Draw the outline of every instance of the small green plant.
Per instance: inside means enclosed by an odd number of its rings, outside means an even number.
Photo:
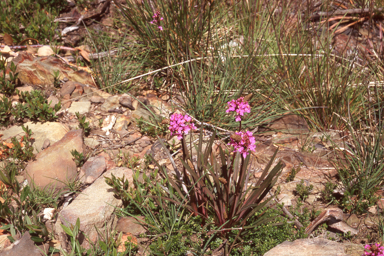
[[[0,61],[0,69],[3,70],[3,74],[0,78],[0,93],[4,94],[5,96],[10,97],[16,92],[16,87],[20,85],[20,82],[18,78],[18,74],[16,71],[17,67],[12,61],[10,65],[9,80],[6,79],[6,68],[5,61]]]
[[[163,117],[155,117],[157,118],[152,117],[151,116],[149,121],[145,120],[143,117],[139,117],[141,118],[136,119],[137,126],[143,134],[154,137],[159,136],[163,136],[168,133],[168,128],[167,119],[161,118]]]
[[[128,153],[121,153],[121,151],[118,155],[117,160],[117,165],[120,166],[125,166],[133,170],[134,169],[138,167],[140,163],[140,158],[136,156],[132,156]]]
[[[21,161],[28,161],[34,158],[32,143],[31,144],[32,139],[31,134],[32,136],[32,131],[27,127],[22,126],[23,131],[24,129],[25,135],[20,138],[20,140],[19,140],[15,137],[11,138],[11,143],[4,143],[0,144],[0,148],[2,148],[1,153],[2,151],[2,157],[9,158],[17,159]]]
[[[293,167],[292,168],[287,177],[285,181],[288,182],[289,182],[293,181],[296,175],[301,169],[301,163],[297,168]]]
[[[42,93],[38,90],[35,90],[31,92],[19,92],[19,95],[21,103],[16,105],[11,111],[14,116],[16,120],[23,120],[24,118],[28,118],[33,121],[53,121],[58,118],[55,114],[61,107],[61,103],[56,104],[52,109]]]
[[[2,193],[3,202],[0,202],[0,222],[2,226],[1,229],[10,231],[9,239],[13,242],[17,239],[17,234],[21,234],[27,231],[31,234],[31,239],[36,242],[43,242],[49,240],[49,233],[43,221],[41,213],[45,207],[51,207],[57,208],[58,200],[61,194],[60,193],[49,188],[41,190],[35,186],[32,188],[28,185],[24,187],[21,186],[16,179],[16,175],[19,173],[20,165],[10,161],[6,161],[4,168],[0,172],[0,180],[8,187],[7,191]]]
[[[336,183],[329,181],[325,184],[325,187],[323,191],[322,192],[322,197],[325,202],[329,202],[330,204],[334,203],[338,204],[339,203],[335,196],[334,195],[334,190],[336,189],[337,185]]]
[[[9,97],[3,96],[0,101],[0,125],[2,126],[6,126],[10,123],[10,119],[12,110],[12,101],[7,98]]]
[[[78,217],[74,226],[68,227],[62,224],[61,225],[61,226],[67,235],[69,236],[71,248],[71,253],[69,254],[62,249],[61,252],[62,253],[67,256],[78,255],[82,255],[85,250],[81,245],[79,241],[80,229],[80,220]]]
[[[57,71],[54,71],[54,82],[53,84],[55,88],[60,88],[60,78],[59,80],[60,75],[60,71],[59,70],[55,70]]]
[[[84,131],[84,135],[87,136],[88,136],[91,130],[90,125],[90,123],[85,121],[86,120],[86,116],[84,115],[82,115],[78,112],[75,113],[77,118],[79,122],[79,128],[83,130]]]
[[[84,156],[83,153],[79,153],[76,149],[74,150],[72,150],[71,153],[75,162],[76,166],[78,167],[82,167],[86,161],[87,159],[88,158]]]
[[[305,201],[308,197],[313,189],[313,185],[312,184],[308,185],[308,186],[304,184],[304,180],[301,180],[296,186],[296,193],[299,195],[300,199],[300,200]]]

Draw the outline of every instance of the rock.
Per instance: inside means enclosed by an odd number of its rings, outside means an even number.
[[[59,79],[63,79],[65,77],[69,78],[69,80],[79,82],[83,84],[87,84],[91,86],[96,87],[96,86],[90,74],[82,70],[78,71],[75,71],[70,67],[54,56],[42,57],[35,57],[31,54],[26,52],[20,52],[19,54],[13,61],[17,66],[17,72],[19,72],[18,78],[22,84],[26,84],[44,86],[44,85],[53,86],[54,80],[54,71],[60,71]]]
[[[269,129],[282,132],[285,133],[294,134],[298,134],[309,133],[309,128],[304,118],[301,117],[296,115],[286,115],[282,117],[272,122],[272,123],[269,127]]]
[[[299,239],[292,242],[286,241],[278,245],[267,252],[263,256],[293,256],[291,255],[300,256],[339,256],[361,256],[364,252],[364,248],[362,245],[358,245],[350,243],[339,243],[325,239],[319,238],[312,239]]]
[[[46,56],[50,56],[55,54],[51,47],[49,46],[43,46],[39,48],[37,52],[37,55],[40,57]]]
[[[165,116],[163,117],[168,117],[173,111],[170,105],[164,101],[160,99],[156,96],[151,94],[148,94],[147,97],[148,100],[152,110],[158,115]]]
[[[139,145],[140,147],[144,148],[151,144],[151,141],[149,137],[145,136],[144,136],[137,141],[136,142],[135,144]]]
[[[101,130],[106,132],[106,135],[109,135],[110,133],[110,131],[113,127],[116,121],[116,117],[113,115],[111,115],[109,116],[103,120],[102,128],[103,129]]]
[[[96,242],[98,238],[98,232],[104,234],[108,230],[112,230],[116,224],[116,217],[113,213],[116,207],[120,207],[123,202],[119,199],[115,198],[114,193],[110,186],[106,184],[104,177],[111,177],[112,173],[116,178],[125,177],[129,182],[129,184],[133,184],[133,170],[126,168],[115,168],[108,171],[102,176],[98,178],[95,182],[79,194],[71,204],[62,210],[59,214],[59,221],[68,227],[75,225],[78,218],[80,219],[80,231],[85,233],[85,234],[92,243]],[[82,237],[78,240],[82,245],[86,249],[90,247],[89,243]]]
[[[71,151],[76,149],[79,153],[83,153],[84,144],[83,141],[83,130],[75,130],[67,133],[62,139],[43,151],[36,155],[36,161],[29,162],[25,170],[27,178],[29,184],[32,184],[32,180],[37,187],[42,188],[49,186],[59,189],[65,187],[65,183],[66,183],[75,179],[77,175],[77,168],[72,156]]]
[[[140,107],[140,104],[137,109],[133,112],[132,111],[132,116],[133,118],[138,119],[142,118],[146,120],[150,120],[151,116],[152,118],[153,116],[148,110],[144,109],[146,107]]]
[[[85,85],[80,83],[75,83],[76,88],[75,89],[71,95],[71,98],[76,98],[80,96],[84,93],[84,89]]]
[[[19,256],[23,255],[34,256],[39,256],[43,255],[40,251],[35,245],[35,244],[31,239],[29,232],[25,232],[21,239],[15,242],[9,247],[0,253],[0,256]]]
[[[50,95],[52,96],[49,96],[47,100],[50,105],[51,108],[54,108],[55,105],[59,103],[59,99],[57,97]]]
[[[127,144],[132,144],[138,140],[142,137],[141,133],[137,132],[136,132],[132,134],[127,137],[123,138],[123,139],[126,143]]]
[[[69,82],[64,83],[60,91],[60,94],[62,97],[68,94],[71,95],[74,90],[75,90],[76,86],[75,82],[71,81],[67,81]]]
[[[123,130],[126,130],[131,122],[130,118],[129,117],[124,115],[119,115],[117,119],[115,124],[113,128],[114,128],[115,131],[119,132]]]
[[[137,219],[133,217],[123,217],[119,219],[117,223],[116,230],[118,232],[130,233],[134,235],[134,236],[138,236],[146,232],[146,229],[142,226],[144,225],[139,224],[139,222],[145,223],[144,217],[140,216],[138,216]]]
[[[96,104],[100,103],[104,103],[105,101],[105,99],[103,97],[99,96],[92,96],[90,99],[91,102]]]
[[[96,138],[88,137],[89,138],[85,138],[84,141],[85,145],[93,149],[94,149],[100,145],[100,141],[99,143],[98,140]]]
[[[73,102],[68,110],[69,113],[74,114],[77,112],[79,112],[79,114],[85,114],[89,112],[91,106],[91,102],[89,101],[80,101],[78,102]]]
[[[63,124],[54,122],[38,123],[26,122],[24,126],[32,130],[33,135],[32,136],[35,140],[33,144],[34,152],[35,154],[39,152],[43,146],[45,139],[49,139],[52,144],[62,139],[68,131],[68,127],[67,129]],[[2,137],[3,140],[7,140],[18,135],[23,135],[24,133],[21,126],[13,126],[6,130],[0,132],[3,136]]]
[[[103,104],[102,104],[100,108],[101,110],[106,112],[117,109],[120,107],[119,100],[119,96],[117,95],[113,96],[111,96],[107,98]]]
[[[121,106],[128,108],[131,110],[135,110],[135,109],[132,104],[132,99],[130,97],[126,96],[122,96],[121,98],[120,96],[119,102]]]
[[[85,183],[86,184],[90,184],[96,180],[106,169],[107,165],[106,164],[105,158],[102,156],[98,156],[96,157],[92,157],[88,159],[81,169],[80,176],[81,181]]]
[[[49,147],[50,145],[50,140],[48,139],[47,138],[44,142],[42,147],[41,150],[43,150]]]

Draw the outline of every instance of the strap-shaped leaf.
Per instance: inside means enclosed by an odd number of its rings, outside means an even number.
[[[275,158],[279,149],[280,148],[277,148],[274,154],[265,168],[261,176],[256,184],[256,186],[260,185],[260,184],[264,179],[264,178],[267,174],[272,165]]]
[[[214,130],[212,135],[209,141],[209,142],[206,147],[205,150],[203,158],[203,165],[204,167],[206,163],[207,164],[208,159],[211,149],[212,151],[212,146],[215,138],[216,136],[216,131]]]

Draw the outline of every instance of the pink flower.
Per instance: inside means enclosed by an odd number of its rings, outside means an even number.
[[[254,152],[256,148],[255,142],[255,138],[253,136],[252,132],[248,131],[244,132],[235,132],[235,133],[231,135],[229,145],[233,146],[235,152],[238,152],[243,155],[244,159],[249,154],[249,150]]]
[[[160,17],[160,11],[156,11],[156,12],[153,16],[152,15],[153,19],[150,23],[150,24],[154,24],[158,26],[158,29],[162,31],[163,29],[164,28],[160,25],[160,21],[164,20],[163,19],[163,17]]]
[[[228,104],[228,109],[226,110],[226,114],[227,113],[234,111],[237,113],[235,121],[241,121],[241,117],[245,114],[243,113],[250,113],[251,110],[249,105],[247,101],[244,101],[244,97],[241,97],[236,100],[229,101],[227,104]]]
[[[374,256],[384,256],[384,247],[380,245],[380,243],[370,245],[368,244],[364,246],[365,250],[366,250],[363,255]]]
[[[176,134],[178,139],[182,139],[183,135],[183,134],[187,134],[191,130],[195,130],[197,129],[193,122],[192,123],[192,118],[187,115],[185,115],[174,113],[176,114],[171,115],[170,120],[170,124],[169,128],[172,135]]]

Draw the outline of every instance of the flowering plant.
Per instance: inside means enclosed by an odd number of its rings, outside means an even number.
[[[176,113],[170,116],[170,124],[169,129],[171,133],[171,135],[176,135],[179,140],[183,138],[182,134],[188,134],[189,131],[197,129],[193,122],[192,123],[192,118],[187,115],[184,115]]]
[[[363,255],[364,256],[384,256],[384,247],[379,244],[381,243],[375,243],[377,244],[368,245],[370,244],[365,245],[365,251]]]
[[[219,234],[227,238],[232,230],[240,230],[237,235],[228,252],[230,252],[241,233],[266,221],[264,214],[259,214],[256,222],[249,223],[256,212],[260,212],[269,202],[272,198],[265,198],[268,193],[275,183],[283,167],[281,161],[271,169],[272,164],[277,153],[277,150],[256,183],[249,186],[248,182],[250,174],[248,166],[250,161],[251,151],[255,151],[255,139],[250,131],[239,131],[232,134],[229,143],[234,148],[233,153],[226,154],[221,146],[217,147],[219,155],[215,155],[213,147],[217,132],[214,131],[203,150],[203,127],[200,127],[199,141],[196,150],[196,157],[191,157],[192,141],[187,145],[184,135],[196,128],[189,115],[173,114],[170,118],[170,130],[172,135],[177,135],[181,140],[183,156],[181,160],[183,166],[180,172],[168,150],[159,139],[171,161],[177,178],[168,176],[167,169],[155,162],[160,171],[179,195],[180,199],[171,198],[165,194],[161,199],[169,200],[179,205],[183,205],[196,216],[201,216],[205,222],[212,218]],[[233,109],[241,116],[248,111],[248,103],[242,99],[234,101],[236,106],[228,103],[229,109]]]
[[[241,117],[245,114],[243,113],[250,113],[250,109],[251,110],[249,105],[248,102],[244,101],[244,97],[241,97],[236,100],[229,101],[227,104],[228,104],[228,108],[226,111],[226,113],[232,112],[236,112],[237,114],[235,120],[236,121],[238,122],[241,121]]]
[[[160,11],[156,11],[154,15],[152,16],[153,18],[153,20],[149,23],[157,25],[159,30],[161,30],[162,32],[163,28],[160,24],[160,21],[164,20],[163,19],[163,17],[160,17]]]

